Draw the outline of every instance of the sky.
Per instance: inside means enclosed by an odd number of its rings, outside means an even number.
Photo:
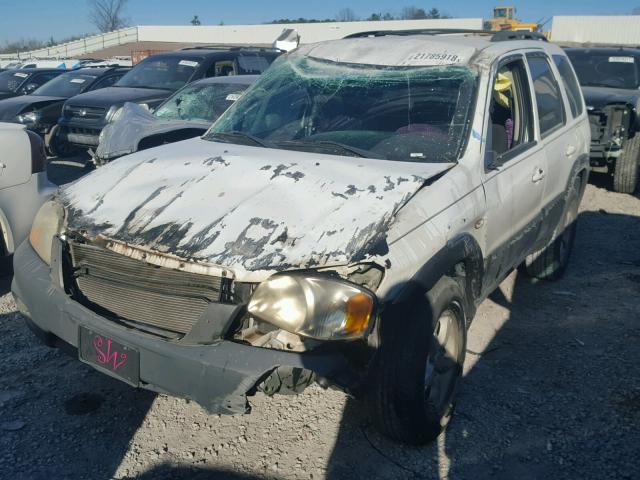
[[[520,1],[498,0],[489,1],[483,0],[415,1],[407,0],[324,0],[320,3],[307,0],[225,0],[129,0],[126,15],[131,25],[170,25],[187,24],[194,15],[198,15],[203,24],[243,24],[262,23],[281,18],[333,18],[343,8],[351,8],[358,16],[366,17],[375,12],[389,12],[399,14],[404,6],[414,6],[427,9],[434,7],[445,13],[457,17],[490,18],[495,4],[516,5],[518,18],[523,21],[535,22],[556,15],[611,15],[628,14],[636,7],[640,7],[640,0],[538,0]],[[0,43],[27,38],[45,40],[51,37],[60,38],[96,32],[96,28],[88,22],[88,0],[0,0]]]

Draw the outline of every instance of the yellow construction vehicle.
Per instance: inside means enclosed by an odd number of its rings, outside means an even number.
[[[537,31],[541,26],[537,23],[524,23],[515,18],[516,10],[514,6],[496,6],[494,10],[492,19],[486,22],[488,28],[493,31],[503,31],[501,30],[514,31],[523,30],[533,32]]]

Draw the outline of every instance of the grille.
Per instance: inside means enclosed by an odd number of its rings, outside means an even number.
[[[64,111],[67,118],[81,119],[92,120],[100,119],[105,113],[106,109],[101,107],[70,106],[66,106]]]
[[[73,242],[69,244],[73,268],[73,275],[78,289],[90,304],[106,312],[109,316],[173,332],[184,334],[188,333],[211,302],[220,302],[224,279],[160,267],[126,257],[98,247]]]

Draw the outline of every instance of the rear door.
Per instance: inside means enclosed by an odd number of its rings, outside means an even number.
[[[540,221],[540,212],[545,183],[546,161],[543,147],[536,135],[532,92],[524,55],[516,54],[502,59],[493,75],[492,88],[486,115],[488,119],[485,174],[484,182],[488,208],[485,243],[488,254],[485,289],[492,290],[507,272],[518,264],[534,245]]]
[[[547,54],[541,51],[527,53],[527,61],[533,85],[537,116],[537,125],[547,160],[546,179],[542,202],[544,219],[541,237],[548,240],[558,224],[564,210],[564,195],[572,166],[577,157],[580,140],[575,119],[565,104],[565,98],[560,79],[554,64]]]

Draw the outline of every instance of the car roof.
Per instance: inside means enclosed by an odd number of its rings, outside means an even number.
[[[201,84],[231,84],[250,85],[254,83],[261,75],[234,75],[232,76],[227,76],[211,77],[203,79],[193,82],[188,85]]]
[[[640,48],[620,47],[573,47],[569,48],[565,48],[566,53],[582,53],[587,54],[591,52],[597,53],[601,53],[607,55],[618,55],[622,54],[626,55],[639,56],[640,58]]]
[[[354,37],[306,45],[289,54],[293,56],[300,55],[341,63],[346,63],[385,66],[401,66],[472,65],[480,63],[490,63],[501,55],[514,50],[537,48],[551,53],[563,53],[561,48],[545,41],[524,39],[516,39],[512,40],[505,38],[501,41],[492,41],[492,36],[484,32],[446,33],[433,34],[416,32],[416,34],[387,32],[382,36],[375,32],[370,36]]]
[[[76,73],[99,77],[108,73],[114,73],[112,72],[123,73],[128,71],[131,69],[128,67],[91,67],[87,68],[80,68],[73,70],[68,71],[68,73]]]
[[[231,53],[241,55],[245,53],[282,53],[275,49],[244,47],[228,47],[206,46],[198,46],[196,47],[189,47],[179,50],[167,52],[163,52],[152,55],[152,57],[191,57],[198,56],[205,57],[227,55]]]
[[[70,71],[70,70],[58,68],[25,68],[21,69],[10,69],[6,71],[12,71],[26,73],[30,73],[51,72],[60,72],[62,73]]]

